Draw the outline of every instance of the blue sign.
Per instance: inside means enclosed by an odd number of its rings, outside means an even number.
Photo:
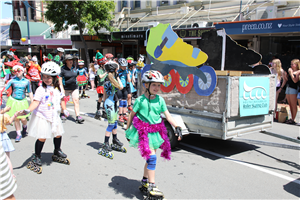
[[[239,80],[239,105],[240,115],[241,117],[246,116],[263,115],[268,114],[269,110],[269,88],[270,82],[269,77],[240,77]]]
[[[239,34],[254,34],[269,33],[273,33],[294,32],[300,32],[300,17],[297,17],[293,18],[289,18],[287,19],[279,18],[275,20],[260,20],[250,21],[252,20],[238,22],[214,24],[217,29],[222,28],[226,29],[225,30],[226,34],[230,35]]]

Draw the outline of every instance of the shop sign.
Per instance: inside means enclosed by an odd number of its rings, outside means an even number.
[[[288,19],[281,18],[269,20],[257,20],[246,22],[245,21],[239,22],[225,23],[215,24],[216,29],[223,28],[224,28],[227,34],[231,35],[238,34],[255,34],[270,33],[274,33],[295,32],[299,32],[300,30],[300,17],[296,17],[292,18],[286,18]]]
[[[12,46],[20,46],[21,44],[20,45],[20,40],[11,40],[12,44]]]
[[[145,40],[145,31],[132,31],[128,32],[113,32],[112,35],[112,39],[115,40],[133,40],[131,39],[138,40]]]
[[[110,35],[101,35],[99,36],[95,35],[89,36],[91,35],[83,35],[84,40],[87,41],[107,41],[107,37],[110,37]],[[71,41],[81,41],[81,39],[80,35],[71,35]]]
[[[239,107],[240,115],[241,117],[248,116],[263,115],[268,114],[269,110],[269,86],[270,82],[269,77],[240,77],[239,80]]]
[[[201,37],[204,32],[207,32],[214,28],[196,28],[194,29],[176,29],[172,30],[181,38],[186,39],[193,39],[191,38],[197,39],[201,39]]]

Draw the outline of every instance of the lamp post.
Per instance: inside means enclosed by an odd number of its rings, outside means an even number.
[[[30,34],[29,23],[28,8],[30,7],[29,3],[25,0],[23,2],[24,6],[25,4],[26,13],[27,23],[28,37],[28,54],[31,55],[31,45]]]

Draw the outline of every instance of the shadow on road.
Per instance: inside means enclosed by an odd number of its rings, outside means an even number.
[[[52,162],[52,157],[53,153],[52,152],[50,153],[41,153],[41,157],[42,165],[46,165],[49,166],[53,161]],[[27,167],[28,162],[31,161],[32,156],[31,156],[25,160],[21,166],[13,168],[15,171],[15,169],[19,169],[25,167]]]
[[[290,182],[287,184],[283,186],[285,191],[286,191],[291,194],[295,195],[296,197],[300,197],[300,187],[299,183],[296,183],[295,181],[291,181],[293,182]],[[296,180],[299,181],[300,181],[300,177],[299,179]]]
[[[255,150],[259,148],[261,148],[260,147],[250,144],[243,142],[217,139],[202,137],[199,135],[194,135],[189,135],[183,139],[183,143],[190,145],[207,150],[212,152],[221,154],[227,157],[249,151]],[[184,149],[184,150],[198,154],[199,154],[199,151],[186,147],[185,147],[179,143],[180,148]],[[209,158],[213,160],[219,159],[218,157],[206,154],[207,153],[200,152],[201,156],[205,154],[204,158],[205,157]]]
[[[108,186],[114,189],[115,193],[120,194],[122,194],[123,197],[130,199],[136,198],[139,199],[143,199],[143,194],[139,191],[138,187],[140,186],[140,181],[136,180],[129,179],[125,177],[119,176],[114,176],[113,178],[112,176],[111,182],[107,185],[110,185]]]
[[[87,144],[87,145],[93,147],[94,149],[99,150],[99,147],[100,149],[103,145],[103,143],[95,142],[90,142],[88,143]]]
[[[11,139],[16,139],[17,134],[16,131],[12,131],[8,133],[8,137]],[[24,138],[28,136],[26,135],[27,136],[22,136],[22,138]]]

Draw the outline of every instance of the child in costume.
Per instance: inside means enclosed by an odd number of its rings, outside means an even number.
[[[84,67],[84,61],[79,59],[78,64],[79,69],[77,69],[77,74],[78,74],[77,78],[77,82],[79,87],[79,92],[82,86],[82,92],[83,90],[81,97],[82,98],[88,96],[85,93],[85,89],[88,82],[88,78],[87,80],[88,74],[85,68]]]
[[[105,64],[105,68],[108,73],[107,77],[108,79],[109,80],[104,83],[105,92],[107,97],[104,104],[107,115],[108,125],[107,130],[106,128],[104,143],[103,147],[99,149],[98,153],[101,155],[111,159],[113,158],[113,154],[111,152],[112,148],[120,151],[127,152],[127,150],[123,147],[123,143],[120,142],[117,137],[117,122],[118,118],[117,107],[117,98],[116,94],[117,90],[122,90],[123,86],[121,81],[119,77],[117,77],[118,64],[112,61],[110,61]],[[112,146],[109,145],[109,139],[112,132],[113,136],[113,139]]]
[[[28,164],[28,168],[40,174],[42,170],[41,165],[41,152],[46,139],[54,137],[53,141],[55,149],[52,158],[55,161],[64,163],[69,165],[70,161],[66,157],[68,156],[62,152],[61,147],[62,136],[64,132],[64,130],[61,119],[59,114],[62,108],[64,113],[67,118],[70,115],[66,109],[64,101],[64,94],[60,92],[59,82],[57,76],[60,74],[61,70],[60,66],[54,62],[50,61],[43,64],[41,72],[42,74],[42,84],[36,91],[35,96],[32,103],[30,104],[29,108],[23,111],[22,114],[33,112],[31,119],[28,125],[28,132],[30,136],[37,138],[35,145],[35,153],[32,158],[32,159]]]
[[[25,77],[30,80],[31,84],[31,86],[33,94],[35,94],[36,89],[39,87],[39,84],[41,80],[41,74],[40,76],[41,68],[40,66],[37,62],[36,64],[37,58],[34,56],[32,59],[32,61],[30,61],[29,68],[27,68],[27,72]]]
[[[130,73],[130,76],[131,82],[129,82],[129,85],[131,93],[132,94],[128,95],[128,100],[127,98],[128,103],[129,107],[128,105],[128,110],[132,111],[131,103],[132,101],[132,97],[133,95],[136,99],[137,98],[137,94],[136,85],[137,75],[135,67],[136,63],[135,61],[130,62],[132,63],[128,63],[128,69]]]
[[[98,70],[97,71],[97,75],[95,79],[97,80],[96,83],[96,89],[98,94],[97,109],[95,116],[95,119],[99,119],[100,120],[101,115],[100,111],[102,100],[105,101],[104,83],[108,73],[106,72],[104,68],[104,64],[107,62],[106,59],[102,59],[104,60],[98,61],[98,62],[100,66]],[[102,118],[107,118],[107,115],[105,111],[104,104],[103,102]]]
[[[174,126],[176,130],[175,132],[178,137],[178,141],[182,139],[181,129],[168,111],[164,99],[157,94],[160,89],[160,85],[164,82],[164,78],[160,72],[152,70],[143,73],[142,82],[145,83],[146,91],[145,93],[136,99],[133,107],[133,111],[130,113],[127,125],[126,136],[130,143],[130,146],[138,147],[143,158],[147,160],[145,164],[143,177],[141,183],[141,191],[147,192],[149,196],[159,197],[163,197],[163,193],[156,187],[155,182],[156,154],[156,150],[160,148],[163,150],[160,156],[170,161],[171,148],[164,122],[161,117],[161,113],[163,113],[170,124]]]
[[[5,89],[6,90],[10,87],[12,87],[12,93],[9,97],[6,105],[11,107],[11,109],[7,114],[11,117],[13,116],[15,112],[23,110],[28,108],[28,101],[27,101],[25,92],[27,91],[29,94],[30,99],[32,102],[33,96],[30,85],[30,81],[24,77],[23,78],[24,68],[21,66],[17,65],[13,67],[13,72],[16,76],[16,77],[12,79],[6,84]],[[26,117],[30,116],[28,114],[24,116],[18,116],[15,120],[15,125],[17,136],[15,140],[15,142],[19,142],[20,141],[22,137],[26,136],[27,124],[27,122]],[[20,121],[21,121],[23,125],[22,134],[21,133],[21,128]]]
[[[120,99],[119,104],[119,121],[122,122],[127,121],[128,119],[127,115],[126,117],[127,109],[127,102],[128,94],[131,93],[129,87],[127,87],[127,82],[131,82],[130,76],[130,72],[127,69],[128,63],[126,59],[122,58],[121,57],[118,61],[120,66],[120,68],[118,71],[118,75],[122,83],[123,87],[123,89],[118,91],[118,98]]]

